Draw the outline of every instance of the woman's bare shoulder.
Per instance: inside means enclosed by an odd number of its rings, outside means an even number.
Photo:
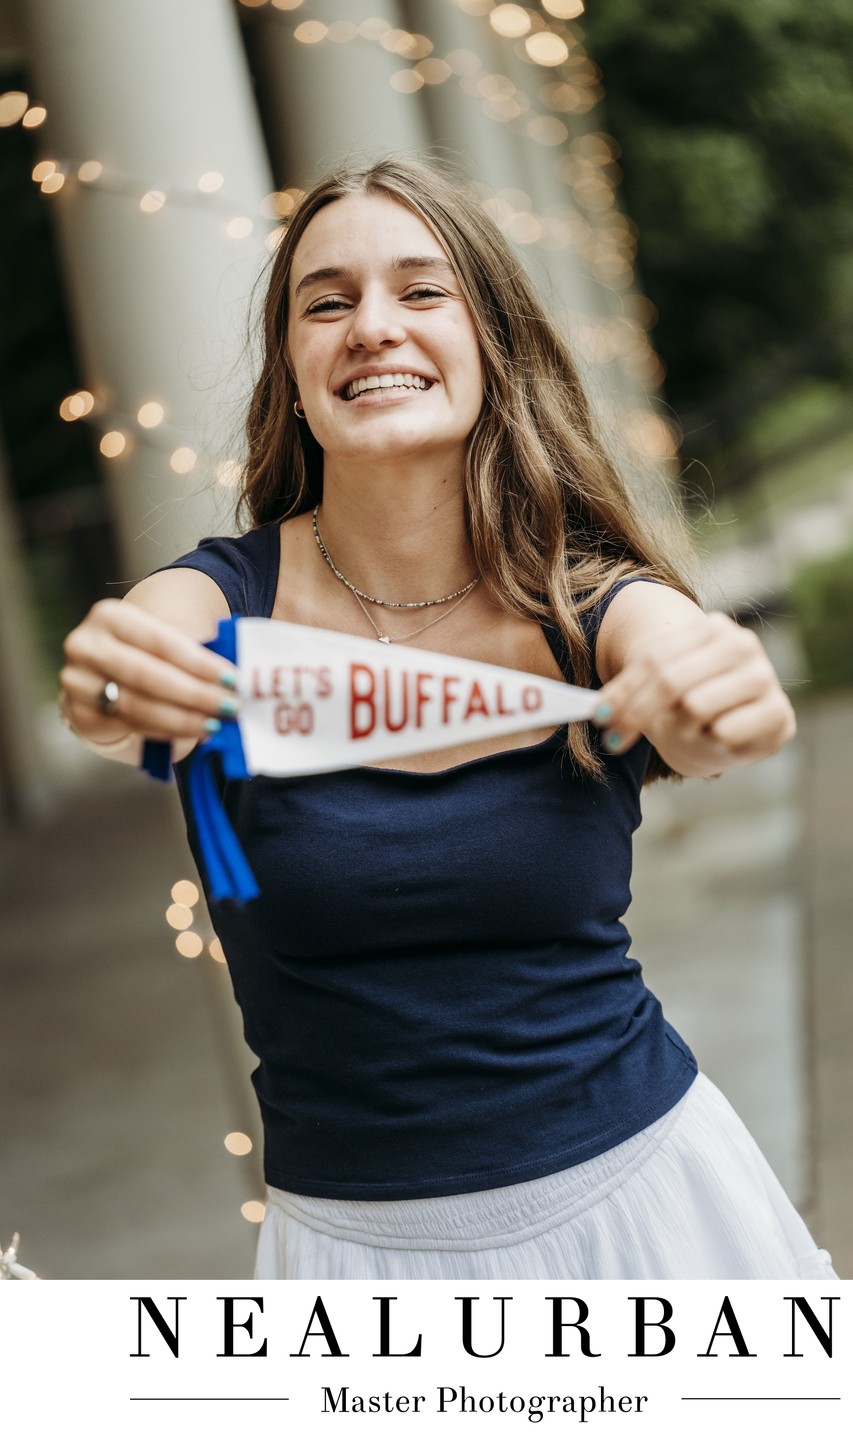
[[[609,605],[599,628],[596,647],[596,667],[602,682],[607,682],[623,668],[629,656],[638,644],[652,641],[656,636],[694,620],[700,611],[696,603],[678,590],[656,581],[635,581],[627,584],[616,593]]]
[[[203,642],[215,636],[219,621],[230,616],[229,605],[222,591],[213,579],[196,569],[182,567],[168,569],[155,573],[144,579],[128,592],[124,600],[171,624],[190,637]]]

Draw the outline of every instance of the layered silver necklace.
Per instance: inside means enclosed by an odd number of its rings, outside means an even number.
[[[480,580],[480,574],[476,575],[468,584],[452,593],[436,599],[407,602],[384,600],[368,594],[359,589],[337,568],[323,542],[317,523],[318,506],[313,510],[312,519],[313,533],[320,552],[336,578],[349,589],[373,628],[379,642],[386,644],[394,642],[405,642],[421,633],[455,611],[473,590]],[[365,603],[381,607],[396,609],[408,609],[427,608],[452,604],[436,617],[414,630],[393,638],[377,625]]]

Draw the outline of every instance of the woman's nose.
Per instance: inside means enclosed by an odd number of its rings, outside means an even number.
[[[406,338],[406,331],[395,300],[390,297],[374,293],[363,295],[352,312],[347,338],[349,346],[355,349],[375,350],[400,344]]]

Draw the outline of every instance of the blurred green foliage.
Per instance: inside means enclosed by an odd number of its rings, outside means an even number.
[[[695,432],[687,435],[688,451],[723,453],[749,425],[757,407],[806,373],[838,382],[853,373],[853,337],[843,312],[853,310],[853,4],[846,0],[608,0],[588,6],[582,22],[589,51],[604,72],[606,124],[623,149],[623,203],[640,230],[639,279],[661,314],[655,341],[668,369],[667,398]]]
[[[821,689],[853,684],[853,548],[800,570],[791,593],[814,688]]]

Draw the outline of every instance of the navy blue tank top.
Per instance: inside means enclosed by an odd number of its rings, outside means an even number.
[[[253,1078],[263,1118],[267,1183],[302,1194],[353,1199],[406,1199],[485,1189],[540,1177],[595,1156],[635,1134],[671,1109],[695,1079],[696,1063],[645,987],[622,918],[630,902],[631,842],[649,750],[644,740],[623,757],[606,757],[606,783],[578,774],[567,756],[565,727],[533,746],[501,752],[428,774],[369,767],[292,779],[264,777],[220,783],[225,807],[262,890],[247,906],[215,904],[211,916],[228,961],[248,1044],[260,1061]],[[218,583],[234,615],[271,616],[279,576],[279,528],[275,524],[235,539],[208,539],[174,565],[198,569]],[[568,679],[566,654],[555,630],[545,632]],[[586,626],[592,643],[609,597]],[[187,812],[184,764],[177,765],[178,782]],[[192,819],[188,815],[188,838],[198,861]]]

